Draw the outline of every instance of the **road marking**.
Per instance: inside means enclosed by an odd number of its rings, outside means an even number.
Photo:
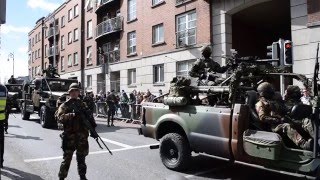
[[[125,148],[131,148],[134,146],[132,146],[118,142],[108,139],[104,138],[100,138],[104,141],[115,145]]]
[[[211,169],[204,171],[199,172],[192,175],[188,175],[184,177],[188,179],[189,179],[197,176],[207,174],[213,171],[217,170],[217,168],[212,168],[214,169]]]
[[[47,161],[61,159],[64,157],[62,156],[58,156],[54,157],[42,158],[29,159],[25,159],[24,162],[28,163],[32,162],[36,162]],[[159,145],[157,144],[150,144],[148,145],[136,146],[132,147],[131,145],[131,147],[127,147],[118,149],[110,150],[113,152],[117,152],[129,150],[145,148],[155,145]],[[102,154],[109,153],[109,151],[103,150],[104,151],[100,151],[90,152],[89,155]],[[75,157],[75,155],[72,156]]]

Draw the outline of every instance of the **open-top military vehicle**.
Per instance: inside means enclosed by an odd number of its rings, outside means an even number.
[[[30,83],[25,84],[23,87],[22,99],[20,101],[21,105],[21,115],[23,120],[27,120],[30,118],[30,114],[34,113],[38,113],[40,120],[40,124],[45,128],[53,127],[57,125],[56,121],[54,119],[54,114],[57,109],[57,101],[60,96],[67,94],[69,87],[72,83],[77,83],[77,80],[69,79],[64,79],[53,77],[54,78],[46,77],[41,78],[36,78]]]
[[[20,110],[19,99],[23,98],[22,97],[22,92],[23,84],[7,84],[5,85],[8,91],[8,99],[11,103],[11,108],[15,108],[19,113]]]
[[[170,95],[171,93],[164,95],[164,103],[144,103],[142,106],[142,114],[141,119],[142,123],[140,131],[144,136],[160,140],[160,146],[154,146],[149,148],[160,148],[160,156],[163,163],[167,168],[175,170],[181,170],[186,168],[191,157],[191,152],[202,153],[223,159],[233,162],[277,172],[285,172],[292,175],[313,178],[320,177],[319,129],[318,86],[318,72],[319,66],[317,63],[313,82],[308,80],[305,76],[292,73],[286,73],[286,71],[258,63],[259,62],[239,62],[235,67],[231,76],[222,83],[215,86],[188,86],[188,83],[181,86],[171,86],[170,91],[175,91],[179,95]],[[258,100],[256,89],[259,84],[271,78],[276,80],[279,76],[286,77],[300,81],[306,86],[313,86],[313,106],[301,105],[295,106],[290,114],[291,120],[300,121],[305,118],[311,118],[314,129],[314,147],[313,151],[309,151],[300,149],[276,133],[270,132],[264,129],[255,109],[255,105]]]

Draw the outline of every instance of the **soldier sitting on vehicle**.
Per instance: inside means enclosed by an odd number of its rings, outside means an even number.
[[[298,131],[295,129],[291,123],[284,123],[284,119],[276,105],[277,105],[277,102],[273,103],[275,92],[273,87],[270,83],[266,82],[264,82],[259,85],[257,89],[259,94],[260,95],[259,100],[256,104],[256,110],[258,114],[260,120],[264,123],[268,125],[272,131],[278,133],[287,137],[294,143],[299,147],[305,150],[312,150],[313,146],[313,141],[310,137],[310,139],[304,139],[302,135],[300,135]]]
[[[16,84],[17,82],[13,75],[12,75],[8,81],[8,84]]]
[[[50,64],[49,64],[48,68],[44,70],[43,69],[43,74],[45,74],[45,76],[49,78],[53,78],[60,77],[60,76],[57,71],[57,69]]]
[[[210,45],[203,47],[202,52],[203,58],[198,59],[193,66],[189,73],[190,76],[192,77],[199,78],[198,81],[206,80],[206,85],[213,85],[217,84],[217,77],[213,74],[218,73],[224,73],[228,70],[229,66],[224,66],[222,67],[216,62],[211,58],[212,50],[210,46]]]

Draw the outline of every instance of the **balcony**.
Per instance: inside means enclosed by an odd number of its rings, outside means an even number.
[[[120,50],[116,50],[112,51],[105,53],[106,62],[110,64],[115,63],[120,61]]]
[[[115,5],[117,1],[119,4],[118,8],[119,6],[120,8],[120,1],[118,0],[99,0],[101,1],[96,4],[96,8],[95,12],[97,13],[102,12],[108,7],[112,7],[112,5]]]
[[[195,26],[194,28],[192,28],[176,32],[176,42],[177,40],[176,44],[177,48],[191,46],[196,44],[196,32],[197,30]]]
[[[54,56],[55,53],[56,56],[59,55],[59,50],[58,46],[53,46],[49,48],[47,53],[48,57],[50,57]],[[55,47],[55,51],[54,53],[54,49]]]
[[[117,17],[114,18],[110,19],[109,19],[97,25],[96,30],[96,39],[97,39],[105,35],[115,32],[122,31],[123,27],[123,17],[121,16]]]
[[[59,29],[57,25],[54,29],[54,27],[50,27],[48,31],[47,32],[47,38],[50,38],[54,36],[54,34],[57,35],[59,35]]]

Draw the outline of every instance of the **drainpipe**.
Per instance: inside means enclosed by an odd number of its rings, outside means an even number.
[[[41,22],[42,22],[41,25],[41,34],[42,32],[41,39],[41,50],[42,48],[41,53],[41,67],[42,71],[41,71],[42,73],[45,67],[44,66],[44,53],[45,55],[44,50],[45,52],[44,47],[44,33],[46,29],[44,29],[44,19],[46,18],[43,18]]]
[[[85,75],[84,71],[86,59],[85,54],[86,50],[85,49],[85,11],[86,13],[85,6],[85,0],[81,0],[81,30],[80,34],[81,34],[80,42],[81,46],[80,59],[81,59],[80,66],[81,76],[80,80],[82,87],[81,87],[84,91],[84,85]]]

